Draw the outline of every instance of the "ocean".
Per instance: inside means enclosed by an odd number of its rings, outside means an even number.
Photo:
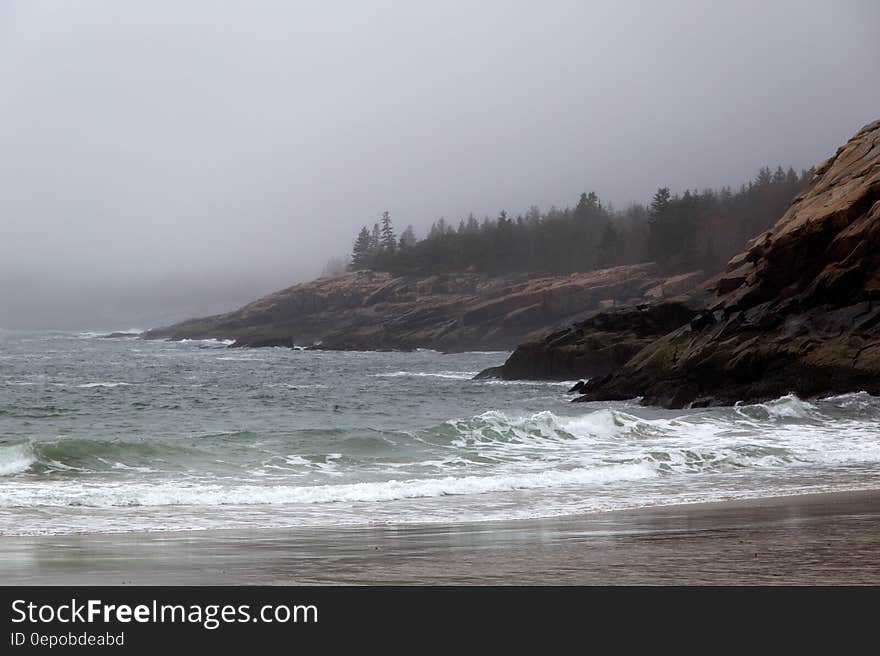
[[[460,522],[546,517],[667,504],[875,488],[880,474],[880,399],[860,393],[807,402],[790,395],[764,404],[675,411],[640,406],[637,401],[572,405],[566,392],[572,382],[473,381],[476,372],[505,361],[504,352],[323,352],[279,348],[233,349],[221,341],[145,341],[134,338],[106,339],[96,333],[0,332],[0,535],[24,535]]]

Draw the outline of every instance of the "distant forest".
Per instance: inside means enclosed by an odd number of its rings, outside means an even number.
[[[669,188],[658,188],[649,206],[638,204],[620,212],[603,203],[596,193],[583,193],[574,208],[541,210],[534,206],[523,215],[511,216],[502,210],[496,218],[468,216],[455,225],[440,217],[423,239],[417,239],[410,225],[398,236],[388,212],[371,229],[365,225],[355,239],[348,270],[370,269],[401,274],[432,274],[470,269],[490,274],[525,272],[540,274],[563,274],[655,260],[664,272],[675,273],[699,269],[715,273],[754,236],[772,226],[813,176],[813,169],[801,171],[763,168],[753,180],[734,191],[729,187],[671,194]]]

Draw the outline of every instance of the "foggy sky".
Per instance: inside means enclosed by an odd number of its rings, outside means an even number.
[[[658,186],[698,188],[745,182],[764,164],[807,168],[828,156],[863,124],[880,117],[880,4],[873,0],[824,2],[650,2],[525,1],[339,2],[90,1],[73,3],[24,0],[0,2],[0,327],[142,327],[235,307],[257,295],[317,275],[328,258],[348,252],[357,230],[389,209],[399,231],[411,222],[420,236],[440,215],[456,224],[460,218],[576,204],[579,192],[593,190],[617,208],[648,200]]]

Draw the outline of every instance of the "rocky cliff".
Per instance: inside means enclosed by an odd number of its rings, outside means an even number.
[[[542,377],[542,366],[551,377],[592,376],[580,400],[612,400],[642,396],[645,403],[676,407],[766,400],[791,392],[807,397],[863,390],[880,394],[880,124],[879,120],[866,126],[818,168],[810,187],[796,199],[774,227],[752,240],[745,251],[732,259],[723,273],[673,304],[658,303],[635,310],[602,313],[566,331],[516,349],[501,375]],[[601,353],[621,342],[635,352],[608,359]],[[675,307],[678,313],[665,325],[659,319]],[[574,366],[553,365],[561,352]],[[520,371],[521,361],[530,361]]]
[[[525,274],[490,278],[469,272],[423,277],[396,276],[378,272],[357,272],[297,285],[262,298],[232,313],[187,321],[146,333],[145,338],[194,339],[214,338],[235,340],[236,346],[310,346],[338,350],[363,350],[431,348],[449,351],[513,348],[516,344],[555,325],[571,322],[598,308],[665,298],[694,285],[703,278],[699,272],[669,279],[658,274],[653,264],[640,264],[565,276],[533,278]]]

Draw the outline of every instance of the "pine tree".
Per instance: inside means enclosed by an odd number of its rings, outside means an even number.
[[[370,236],[370,249],[371,255],[375,256],[379,253],[381,245],[381,234],[379,224],[375,223],[373,227],[372,232]]]
[[[582,193],[574,210],[574,217],[577,222],[595,224],[602,212],[602,206],[597,194],[593,192],[588,193]]]
[[[365,225],[359,233],[354,243],[351,256],[351,268],[355,270],[365,268],[370,266],[372,261],[371,242],[371,235]]]
[[[606,268],[616,266],[620,263],[620,255],[621,245],[619,232],[613,223],[609,221],[603,230],[601,238],[597,247],[597,256],[596,260],[600,268]]]
[[[413,229],[412,225],[408,225],[401,235],[399,241],[399,250],[411,248],[416,245],[417,241]]]
[[[670,201],[670,191],[668,187],[663,187],[658,189],[653,198],[650,207],[650,212],[652,216],[658,216],[662,214],[668,206]]]
[[[668,187],[662,187],[657,190],[652,200],[649,211],[648,228],[648,241],[647,246],[648,258],[659,263],[667,258],[666,246],[667,242],[666,228],[663,224],[670,205],[670,192]]]
[[[389,212],[385,211],[382,215],[381,240],[381,248],[384,253],[388,254],[392,254],[395,252],[397,243]]]
[[[740,250],[748,239],[766,229],[780,217],[794,196],[810,182],[813,172],[763,167],[752,180],[740,187],[686,191],[674,197],[666,186],[658,189],[649,205],[635,205],[622,212],[600,202],[596,193],[583,193],[574,209],[552,207],[543,213],[536,206],[514,219],[506,211],[480,221],[472,215],[454,225],[438,218],[425,239],[417,240],[410,226],[395,240],[389,213],[383,213],[381,224],[363,228],[357,236],[351,256],[351,267],[405,273],[431,274],[469,269],[490,275],[514,272],[555,275],[652,260],[665,272],[685,272],[701,267],[709,274]]]

